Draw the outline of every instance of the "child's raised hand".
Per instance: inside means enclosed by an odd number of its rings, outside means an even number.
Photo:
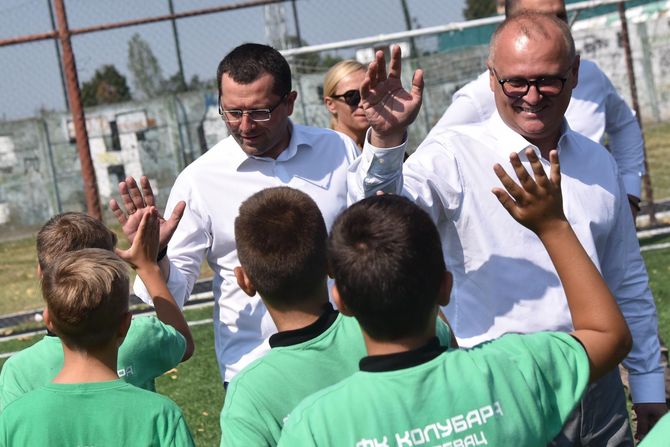
[[[118,256],[128,263],[137,270],[149,267],[157,264],[157,257],[159,245],[159,238],[160,224],[158,212],[154,206],[149,206],[137,212],[142,214],[140,223],[130,248],[126,250],[115,249]]]
[[[534,176],[534,180],[529,174],[520,161],[518,154],[514,153],[510,154],[510,162],[520,183],[515,182],[505,171],[499,163],[494,166],[494,171],[505,188],[493,188],[493,192],[501,203],[514,219],[534,232],[538,235],[551,228],[555,223],[568,221],[563,212],[560,182],[560,168],[558,155],[556,150],[551,151],[549,155],[551,166],[548,178],[543,167],[535,152],[529,148],[525,153],[530,163]]]

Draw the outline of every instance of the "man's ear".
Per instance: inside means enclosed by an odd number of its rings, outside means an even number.
[[[333,284],[332,289],[332,298],[339,312],[346,316],[352,317],[353,315],[341,298],[339,291],[336,284]]]
[[[38,261],[36,268],[36,272],[38,279],[41,279],[43,275],[41,274],[43,273],[40,265]]]
[[[450,301],[450,296],[453,284],[453,276],[449,271],[445,270],[442,279],[438,299],[438,304],[441,306],[447,306]]]
[[[287,105],[288,111],[287,116],[291,116],[293,112],[294,108],[294,104],[296,100],[298,95],[296,91],[291,91],[287,96]]]
[[[249,296],[252,297],[256,295],[256,290],[250,279],[243,268],[244,267],[238,266],[234,268],[234,274],[236,278],[238,286]]]
[[[580,55],[578,53],[575,57],[575,58],[574,62],[571,68],[573,80],[573,84],[572,87],[573,89],[577,87],[579,74],[580,59]]]
[[[487,66],[489,73],[489,80],[490,90],[495,93],[495,91],[497,87],[498,82],[493,71],[492,67],[489,63]]]

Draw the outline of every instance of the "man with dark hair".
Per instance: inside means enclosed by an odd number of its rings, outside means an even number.
[[[244,44],[233,50],[224,58],[219,67],[220,114],[230,134],[184,170],[176,180],[166,206],[173,216],[164,223],[174,225],[174,210],[186,201],[186,210],[172,238],[163,265],[169,272],[169,286],[175,297],[182,303],[188,298],[205,258],[214,272],[213,290],[214,295],[215,347],[224,385],[243,367],[268,350],[267,338],[277,330],[258,296],[248,297],[238,286],[233,272],[238,263],[232,223],[242,202],[257,191],[274,186],[290,186],[307,193],[317,203],[327,227],[347,204],[347,170],[359,154],[356,144],[349,138],[334,131],[297,125],[290,120],[297,94],[291,90],[288,64],[277,50],[261,44]],[[403,90],[400,80],[400,51],[393,52],[390,74],[375,78],[377,88],[367,92],[362,101],[371,124],[367,144],[376,147],[404,147],[406,127],[414,120],[420,108],[423,83],[421,72],[417,71],[411,92]],[[129,238],[137,225],[136,210],[153,204],[153,195],[147,180],[142,180],[143,195],[132,178],[119,185],[127,216],[114,200],[110,205]],[[146,294],[138,281],[135,286],[136,293],[145,300]],[[170,238],[167,229],[162,240],[163,248]],[[265,231],[273,231],[272,224]]]
[[[563,115],[571,100],[572,89],[577,85],[580,61],[573,51],[574,45],[567,24],[553,15],[523,13],[506,19],[493,36],[488,64],[490,89],[494,92],[496,111],[486,122],[454,127],[428,137],[405,164],[388,162],[399,157],[395,150],[363,152],[362,159],[372,159],[371,164],[358,166],[358,179],[369,169],[377,169],[380,189],[410,197],[431,215],[441,233],[446,262],[454,276],[454,288],[450,305],[443,309],[461,345],[470,347],[511,332],[570,331],[572,327],[564,288],[550,259],[534,237],[520,228],[498,205],[489,192],[498,180],[486,168],[496,162],[507,165],[509,150],[521,153],[531,146],[547,166],[550,151],[557,149],[561,156],[565,212],[586,251],[602,273],[630,326],[635,344],[625,362],[638,393],[637,402],[663,402],[663,372],[660,363],[656,312],[624,188],[613,158],[602,146],[569,129]],[[556,441],[556,445],[629,445],[633,442],[623,389],[616,369],[591,386],[573,419]]]
[[[307,194],[288,187],[263,189],[243,202],[235,222],[235,239],[240,265],[234,269],[239,287],[250,296],[260,295],[279,332],[269,337],[270,351],[245,368],[231,381],[220,418],[222,434],[221,446],[256,445],[273,446],[277,444],[286,416],[302,399],[353,374],[365,352],[363,336],[355,319],[341,315],[328,301],[326,247],[327,236],[326,225],[316,204]],[[438,309],[434,302],[428,303],[429,311],[425,312],[424,306],[409,300],[401,315],[405,325],[419,309],[435,319]],[[406,284],[394,293],[412,292],[412,297],[434,284],[416,284],[431,271]],[[437,323],[437,335],[444,346],[451,346],[451,332],[440,319]],[[432,251],[440,252],[438,271],[445,273],[438,239],[433,241]],[[384,308],[374,317],[387,324],[388,308]],[[366,258],[355,259],[355,267],[366,269]],[[420,325],[426,325],[422,318]],[[407,290],[416,285],[417,289]]]
[[[522,185],[515,184],[498,164],[494,169],[507,191],[499,187],[493,191],[505,208],[545,246],[565,286],[575,330],[569,334],[554,332],[527,335],[511,334],[473,349],[446,351],[435,337],[436,305],[448,302],[452,278],[445,269],[439,234],[430,216],[404,197],[389,195],[370,197],[351,206],[334,222],[329,242],[329,260],[335,280],[333,296],[342,313],[356,317],[365,336],[368,356],[360,361],[360,371],[339,383],[308,397],[289,415],[279,446],[351,446],[478,445],[531,447],[545,446],[559,430],[589,383],[615,366],[627,354],[632,342],[627,326],[605,282],[577,239],[563,213],[557,152],[552,150],[550,173],[546,173],[539,159],[529,150],[534,179],[527,173],[516,153],[508,158]],[[525,283],[518,283],[517,294],[522,295]]]
[[[579,70],[579,82],[573,92],[570,103],[565,113],[565,117],[572,130],[582,134],[594,141],[603,144],[607,140],[609,149],[617,163],[618,169],[623,181],[633,215],[637,216],[641,194],[640,178],[644,172],[643,137],[634,113],[617,91],[607,76],[593,61],[581,59]],[[468,83],[453,95],[452,103],[432,130],[431,135],[438,133],[454,125],[468,124],[486,121],[495,112],[495,100],[489,84],[489,74],[488,69],[475,80]],[[567,23],[568,19],[564,0],[506,0],[502,11],[509,17],[524,11],[552,14]]]

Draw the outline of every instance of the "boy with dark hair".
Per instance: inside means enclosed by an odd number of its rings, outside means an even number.
[[[355,372],[359,361],[365,354],[363,335],[356,320],[342,315],[332,307],[328,300],[326,247],[327,235],[325,222],[315,202],[303,192],[287,187],[264,189],[253,195],[242,204],[235,222],[235,236],[240,266],[235,269],[235,275],[241,288],[252,297],[258,291],[279,332],[269,338],[271,349],[267,354],[245,368],[231,381],[221,415],[222,446],[251,445],[276,445],[286,416],[305,397],[345,378]],[[445,323],[439,321],[438,334],[445,346],[449,346],[451,333]],[[437,313],[437,307],[433,302],[432,308]]]
[[[6,407],[0,417],[0,445],[154,445],[185,446],[194,444],[179,408],[169,398],[135,387],[120,379],[117,373],[117,357],[119,348],[130,328],[132,315],[128,309],[128,276],[126,263],[108,249],[86,248],[62,254],[43,271],[41,286],[46,304],[44,320],[48,329],[60,337],[64,353],[63,367],[50,383],[22,396]],[[158,217],[154,208],[148,208],[142,219],[138,233],[130,249],[117,253],[135,267],[156,300],[168,297],[169,293],[156,262],[158,250]],[[137,359],[139,369],[145,359]]]
[[[119,350],[117,372],[127,383],[155,392],[154,379],[174,367],[180,362],[190,358],[194,350],[194,343],[186,321],[170,294],[155,300],[156,317],[138,317],[132,320],[128,333]],[[68,212],[53,216],[38,232],[37,241],[38,273],[45,271],[67,252],[88,248],[97,248],[113,251],[116,244],[116,235],[101,222],[82,213]],[[0,375],[0,410],[22,395],[48,383],[56,376],[63,366],[63,350],[60,338],[50,331],[37,343],[11,356],[3,366]]]
[[[494,192],[509,214],[541,238],[563,282],[574,325],[573,333],[510,334],[470,349],[445,352],[434,336],[434,305],[450,293],[451,279],[440,268],[442,255],[438,232],[430,217],[407,199],[397,196],[375,196],[356,203],[336,220],[329,241],[329,261],[335,278],[334,299],[343,313],[355,316],[361,324],[369,356],[360,361],[360,372],[302,401],[287,420],[279,445],[294,446],[314,445],[399,446],[426,445],[490,445],[541,446],[552,440],[582,395],[588,383],[609,371],[629,352],[632,342],[625,322],[605,282],[578,241],[563,212],[557,151],[551,151],[551,180],[531,148],[525,152],[536,178],[531,178],[515,152],[509,159],[522,186],[515,183],[498,164],[494,169],[510,195],[498,187]],[[405,317],[412,307],[419,309],[409,318]]]

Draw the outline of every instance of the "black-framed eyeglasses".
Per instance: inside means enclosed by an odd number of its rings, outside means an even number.
[[[360,103],[361,99],[360,92],[359,90],[350,90],[340,95],[331,95],[330,97],[334,99],[341,99],[348,105],[352,107],[356,106]]]
[[[529,91],[531,86],[535,86],[539,93],[544,96],[551,97],[558,96],[562,91],[567,80],[567,77],[555,76],[547,76],[531,80],[523,78],[518,78],[500,79],[494,69],[492,69],[493,73],[501,87],[504,94],[511,98],[520,98],[526,95]]]
[[[225,122],[233,123],[240,122],[245,114],[254,122],[260,122],[269,121],[271,118],[271,113],[287,98],[288,94],[286,94],[273,106],[268,108],[244,110],[238,109],[223,109],[219,102],[219,113]]]

